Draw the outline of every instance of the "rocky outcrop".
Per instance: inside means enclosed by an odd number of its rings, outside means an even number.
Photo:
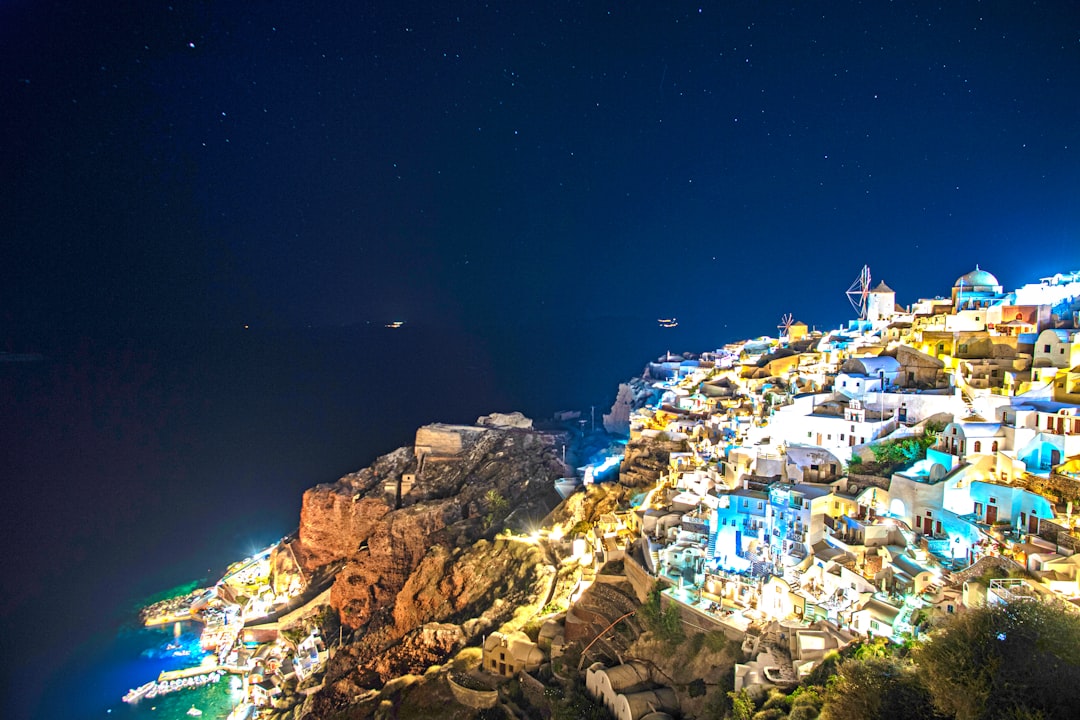
[[[379,607],[389,607],[398,593],[437,538],[436,534],[461,517],[462,511],[457,503],[451,500],[446,502],[429,502],[384,514],[381,520],[366,537],[366,549],[353,556],[338,575],[331,590],[331,605],[339,610],[342,624],[356,629],[366,624]]]
[[[411,448],[402,448],[380,458],[368,468],[341,478],[335,483],[315,486],[304,493],[297,541],[293,545],[293,551],[304,570],[309,573],[330,563],[349,558],[357,554],[386,514],[392,509],[383,493],[383,482],[415,470],[415,461]]]
[[[685,443],[677,441],[639,438],[631,440],[626,447],[620,469],[620,483],[629,487],[652,487],[668,466],[671,452],[686,451]]]
[[[343,492],[333,486],[320,485],[305,492],[302,503],[300,526],[300,538],[296,550],[304,569],[310,572],[329,563],[354,556],[375,531],[381,521],[392,509],[382,497],[361,497]]]
[[[352,642],[339,649],[327,670],[325,687],[304,707],[308,717],[324,717],[350,705],[369,688],[379,687],[393,677],[422,670],[442,661],[464,643],[508,620],[517,609],[543,602],[556,571],[539,547],[517,539],[489,540],[502,527],[524,528],[537,525],[559,501],[553,485],[564,469],[550,438],[523,426],[528,420],[515,415],[495,419],[496,428],[462,428],[460,449],[432,460],[433,450],[419,463],[413,448],[404,448],[379,459],[369,468],[305,493],[298,539],[292,547],[308,574],[342,563],[329,593],[343,626],[354,630]],[[413,481],[399,499],[389,497],[385,488],[406,475]],[[456,429],[450,426],[438,426],[439,433]]]
[[[396,598],[393,614],[397,631],[404,631],[432,621],[463,621],[469,618],[483,618],[489,626],[499,620],[504,608],[525,605],[546,594],[556,570],[547,563],[539,547],[517,540],[499,540],[493,543],[482,540],[466,551],[453,551],[443,546],[435,546],[429,551]]]
[[[377,658],[371,668],[384,683],[396,677],[407,674],[420,674],[433,665],[439,664],[466,644],[465,634],[459,626],[454,624],[433,622],[424,625],[406,636],[401,642]]]
[[[609,414],[603,414],[603,427],[609,433],[619,435],[628,435],[630,428],[630,419],[632,412],[654,402],[660,393],[649,383],[641,378],[633,378],[629,382],[620,384],[615,401]]]
[[[482,427],[507,429],[511,428],[522,429],[533,429],[533,421],[525,416],[521,413],[516,411],[511,413],[494,413],[479,417],[476,424]]]

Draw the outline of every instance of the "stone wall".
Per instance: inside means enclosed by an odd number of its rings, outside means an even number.
[[[688,637],[696,633],[706,633],[714,631],[723,632],[729,639],[740,641],[744,640],[745,634],[736,628],[720,622],[708,615],[682,603],[675,602],[666,595],[661,595],[661,607],[665,611],[673,603],[679,611],[684,631]]]
[[[639,562],[628,554],[623,558],[624,568],[624,573],[634,590],[634,592],[640,602],[645,602],[656,580]]]
[[[1052,502],[1059,504],[1063,511],[1066,503],[1072,501],[1074,505],[1074,512],[1080,512],[1080,483],[1076,479],[1054,473],[1052,473],[1047,477],[1041,477],[1024,473],[1016,477],[1013,482],[1024,489],[1047,498]]]
[[[890,479],[881,476],[873,475],[865,475],[853,473],[848,473],[848,485],[857,485],[861,490],[871,486],[885,490],[888,490],[890,485]]]
[[[1012,572],[1025,570],[1022,566],[1008,558],[992,556],[982,558],[977,562],[964,570],[953,574],[952,578],[954,584],[959,584],[980,576],[985,572],[993,568],[999,570],[1003,575],[1007,575]]]
[[[422,427],[417,430],[414,446],[417,457],[428,455],[445,456],[458,456],[463,450],[462,427],[436,424]]]
[[[475,690],[456,683],[448,674],[447,679],[452,693],[457,701],[462,704],[477,709],[489,709],[494,707],[498,702],[498,692],[495,690]]]

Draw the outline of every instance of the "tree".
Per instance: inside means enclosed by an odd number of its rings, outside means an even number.
[[[991,605],[966,611],[948,619],[942,628],[931,633],[929,641],[915,651],[915,656],[935,705],[939,710],[960,720],[977,720],[985,718],[1075,718],[1080,702],[1080,616],[1056,605],[1034,601],[1019,601],[1004,605]]]
[[[509,505],[505,497],[496,489],[493,488],[488,490],[485,496],[489,511],[485,518],[485,529],[490,528],[498,517],[504,514]]]
[[[835,676],[830,679],[820,717],[826,720],[924,720],[937,717],[928,691],[921,681],[916,668],[911,662],[892,657],[869,654],[862,659],[851,658],[840,663]]]
[[[736,692],[729,692],[728,695],[731,705],[731,716],[733,720],[751,720],[756,708],[755,704],[745,689]]]
[[[682,626],[681,614],[676,604],[672,601],[665,610],[661,601],[662,584],[657,581],[651,590],[646,601],[638,611],[638,617],[641,618],[646,628],[654,633],[657,637],[671,645],[677,645],[685,640],[685,633]]]

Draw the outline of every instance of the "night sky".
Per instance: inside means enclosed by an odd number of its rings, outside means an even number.
[[[479,323],[615,316],[678,316],[684,325],[704,327],[736,312],[755,312],[771,322],[787,311],[815,325],[840,322],[849,315],[843,293],[864,263],[897,290],[900,303],[941,293],[978,262],[1009,286],[1080,265],[1080,13],[1073,2],[818,3],[382,2],[146,2],[68,3],[6,0],[0,3],[0,231],[3,250],[0,319],[9,327],[337,325],[395,319],[465,328]]]
[[[302,489],[358,468],[432,420],[467,421],[484,412],[597,406],[649,358],[617,355],[706,349],[774,329],[783,313],[825,329],[853,316],[844,294],[865,263],[904,303],[949,292],[954,279],[981,264],[1008,288],[1080,266],[1080,11],[1075,2],[608,2],[205,2],[0,0],[0,351],[41,352],[40,363],[5,363],[0,376],[0,480],[10,591],[0,599],[1,637],[36,654],[0,675],[0,701],[15,697],[15,717],[76,717],[46,703],[91,689],[117,700],[128,680],[94,682],[75,672],[110,672],[117,660],[73,654],[82,639],[109,635],[124,598],[161,589],[294,526]],[[420,327],[416,335],[377,329],[392,319]],[[656,318],[674,316],[678,330],[658,330]],[[41,489],[63,491],[43,510]],[[169,342],[129,342],[141,332]]]

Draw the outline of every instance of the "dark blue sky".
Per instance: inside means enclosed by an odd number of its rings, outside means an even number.
[[[865,262],[897,291],[899,302],[946,292],[955,278],[979,262],[1009,286],[1080,264],[1080,12],[1073,3],[746,3],[204,2],[59,3],[4,0],[0,5],[0,230],[3,241],[2,319],[10,328],[44,324],[336,324],[393,318],[467,326],[490,320],[616,315],[678,316],[684,325],[707,327],[735,313],[753,312],[769,322],[788,311],[814,325],[836,323],[848,315],[843,293]]]

